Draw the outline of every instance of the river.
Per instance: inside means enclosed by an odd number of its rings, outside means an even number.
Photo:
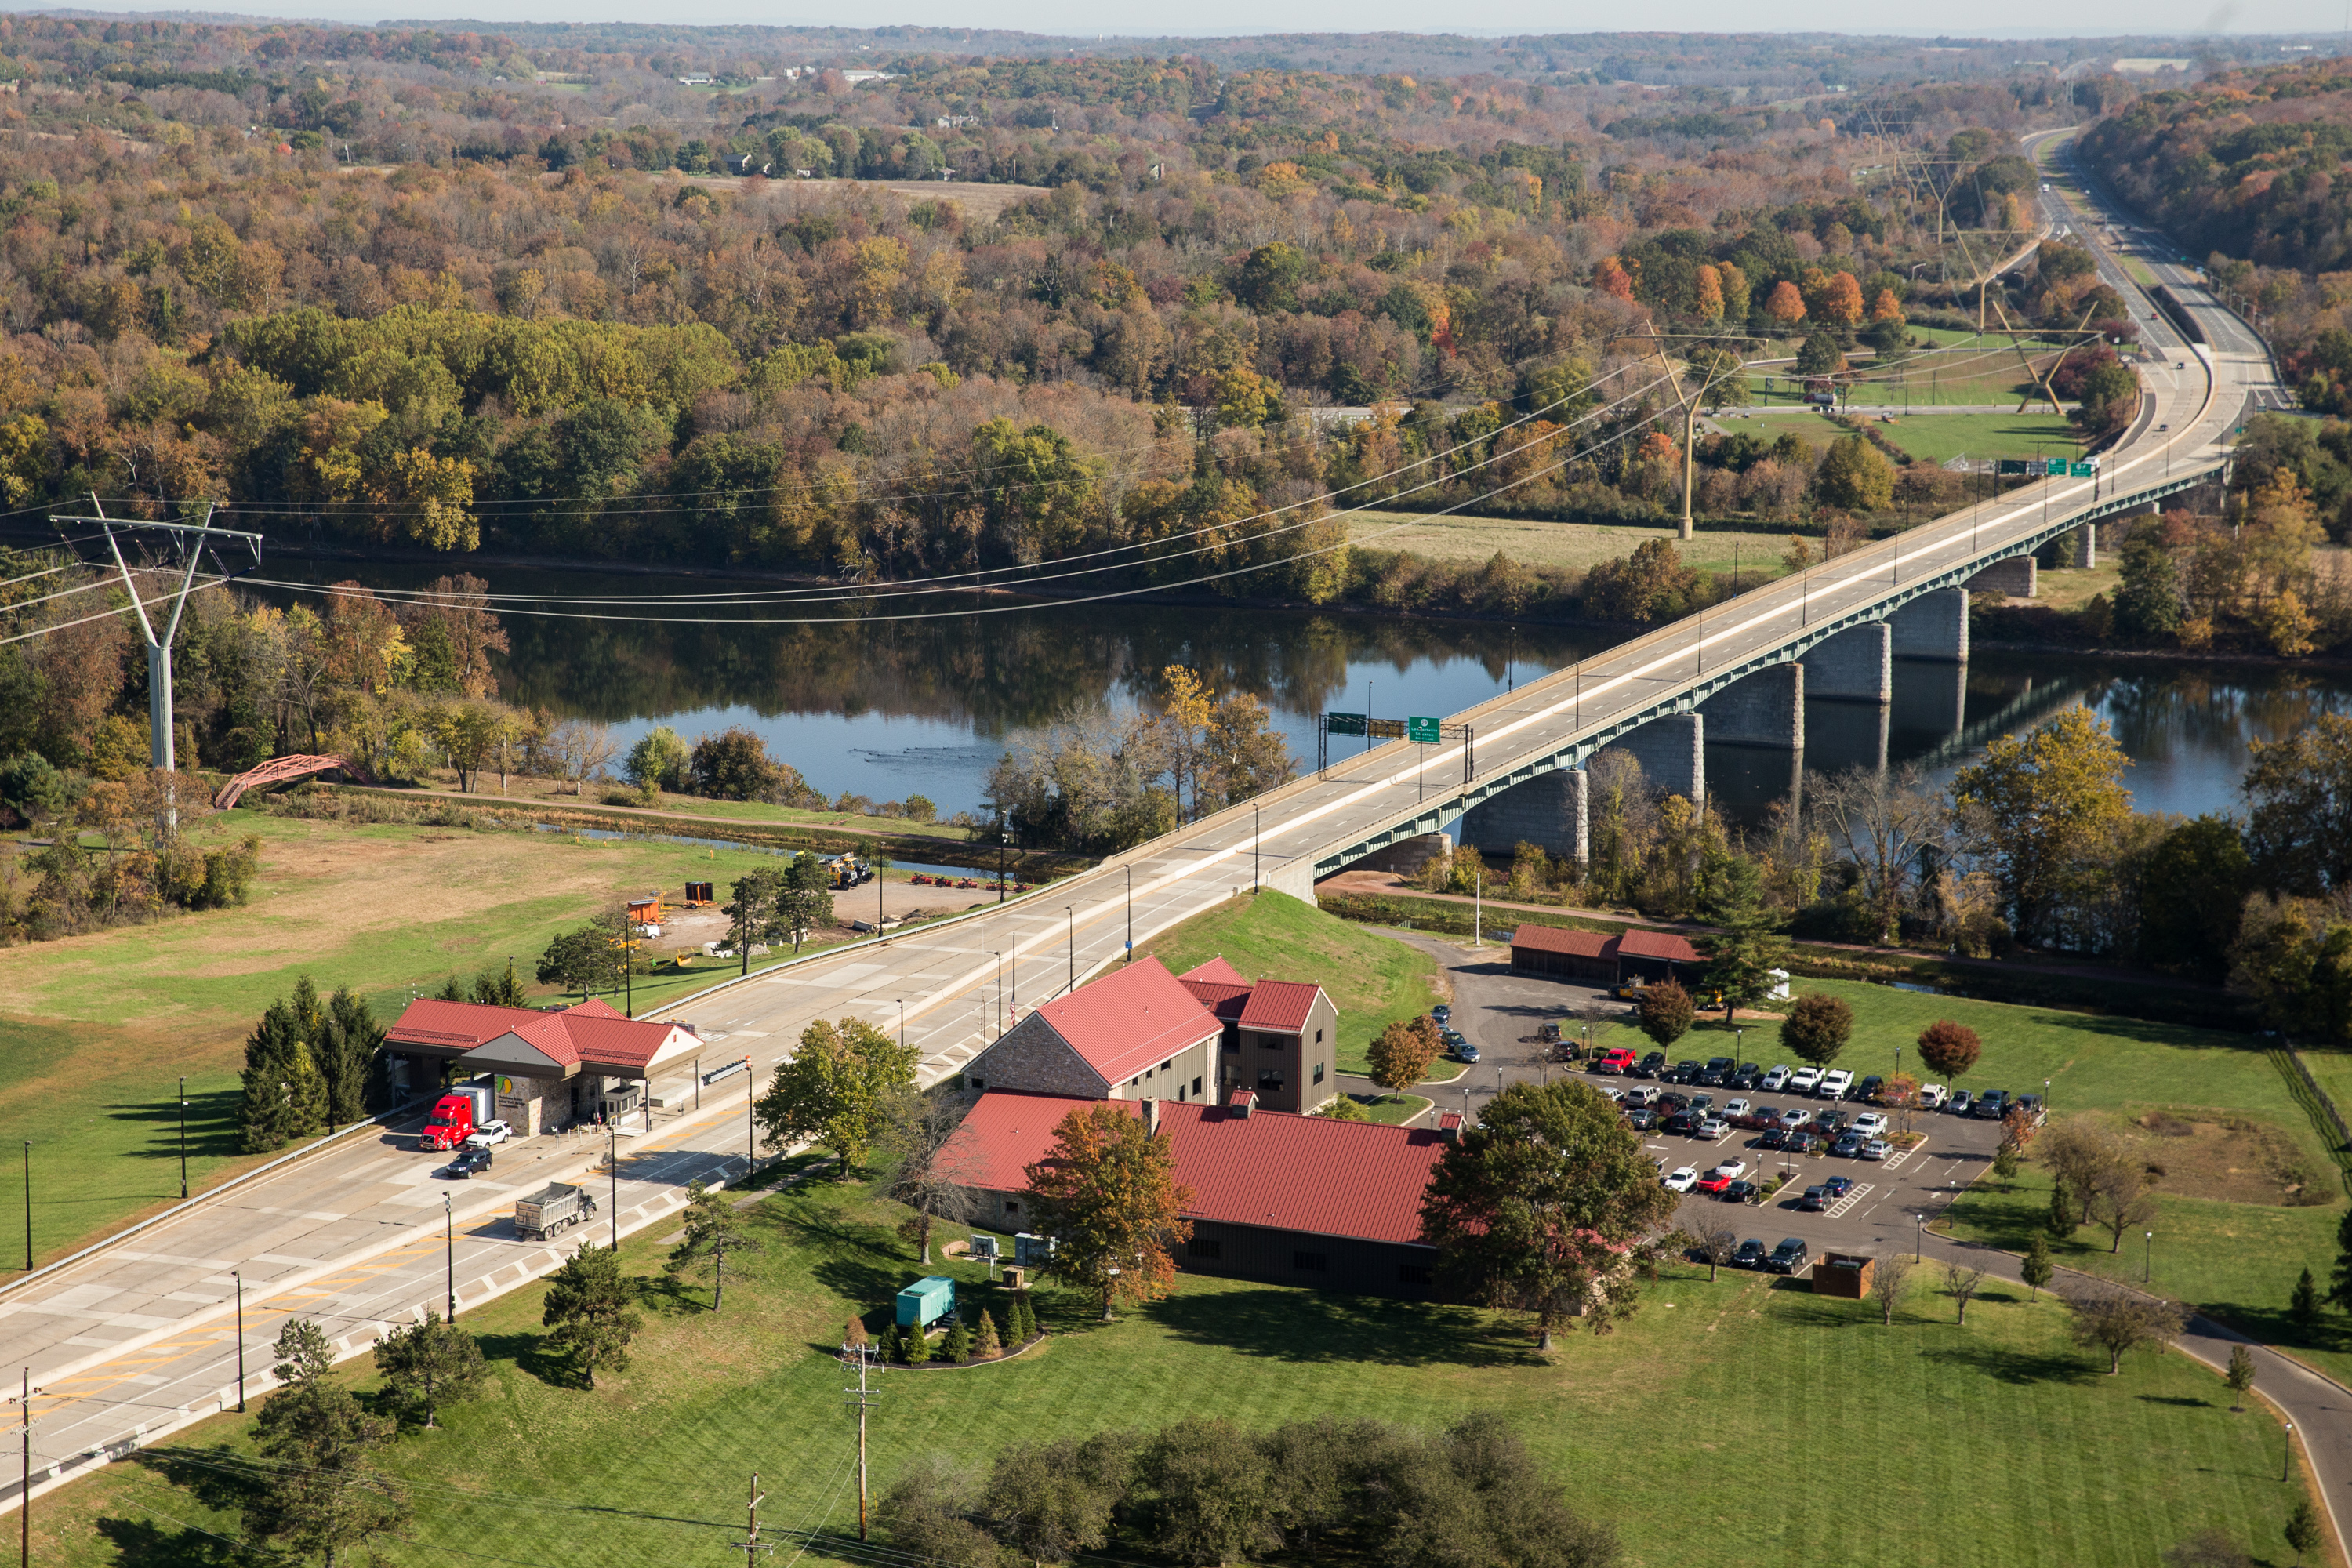
[[[848,791],[881,801],[924,794],[944,813],[984,809],[985,777],[1010,732],[1100,700],[1118,708],[1146,700],[1157,671],[1177,663],[1264,699],[1303,767],[1315,765],[1317,714],[1332,709],[1391,717],[1449,714],[1599,650],[1606,637],[1560,627],[1236,608],[966,602],[991,614],[854,625],[752,625],[754,617],[824,615],[823,605],[721,611],[662,605],[655,596],[745,589],[744,584],[588,572],[480,568],[495,595],[612,595],[611,615],[682,619],[586,619],[528,615],[505,603],[511,652],[499,661],[505,699],[609,724],[625,745],[661,724],[688,738],[741,723],[828,795]],[[2025,728],[2068,704],[2087,703],[2108,721],[2132,763],[2126,779],[2139,810],[2195,814],[2235,809],[2249,742],[2291,735],[2320,713],[2352,711],[2352,672],[1980,650],[1967,668],[1898,661],[1892,707],[1809,701],[1804,767],[1823,770],[1874,763],[1884,753],[1946,778],[2000,733]],[[1708,787],[1734,820],[1753,821],[1791,785],[1789,752],[1710,745]],[[414,586],[429,574],[400,567],[326,568],[298,577]]]

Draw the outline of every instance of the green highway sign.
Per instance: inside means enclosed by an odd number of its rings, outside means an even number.
[[[1361,736],[1367,734],[1367,716],[1360,712],[1334,712],[1327,713],[1327,731],[1331,735]]]
[[[1395,719],[1370,719],[1368,722],[1368,731],[1370,737],[1384,739],[1403,739],[1406,735],[1405,721]]]
[[[1406,721],[1406,739],[1418,743],[1438,743],[1441,738],[1441,720],[1432,717],[1409,717]]]
[[[2098,468],[2095,461],[2074,461],[2068,465],[2068,476],[2074,478],[2084,478],[2095,477]]]

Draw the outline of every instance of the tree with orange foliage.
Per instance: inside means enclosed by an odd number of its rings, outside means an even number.
[[[1713,265],[1701,265],[1696,275],[1695,305],[1696,314],[1708,321],[1720,320],[1725,313],[1725,300],[1720,271]]]
[[[1591,285],[1595,292],[1611,296],[1631,303],[1633,298],[1633,279],[1617,257],[1604,257],[1594,268]]]
[[[1167,1295],[1176,1272],[1171,1248],[1192,1236],[1192,1226],[1181,1216],[1194,1191],[1175,1182],[1172,1145],[1167,1134],[1149,1130],[1129,1104],[1106,1101],[1067,1113],[1057,1128],[1050,1152],[1025,1170],[1034,1222],[1056,1243],[1045,1272],[1058,1281],[1100,1296],[1107,1321],[1118,1303],[1139,1305]]]
[[[1891,289],[1882,287],[1871,306],[1869,315],[1872,321],[1902,321],[1905,318],[1903,309]]]
[[[1785,279],[1775,285],[1766,300],[1765,312],[1768,317],[1785,330],[1792,328],[1805,318],[1807,311],[1801,294],[1794,282]]]
[[[1850,272],[1839,271],[1832,276],[1822,291],[1822,312],[1826,321],[1847,326],[1858,325],[1864,319],[1864,301],[1859,283]]]

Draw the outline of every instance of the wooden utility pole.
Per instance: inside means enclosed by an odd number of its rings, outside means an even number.
[[[37,1392],[29,1383],[29,1366],[23,1373],[22,1394],[18,1402],[20,1408],[20,1568],[30,1568],[29,1546],[31,1501],[30,1491],[30,1398]]]
[[[774,1549],[773,1543],[760,1541],[759,1508],[765,1496],[760,1491],[757,1472],[752,1472],[749,1494],[747,1536],[745,1540],[730,1543],[731,1549],[746,1551],[747,1568],[757,1553],[772,1553]]]
[[[876,1364],[871,1347],[863,1338],[845,1339],[841,1351],[844,1363],[854,1361],[858,1372],[858,1384],[855,1389],[844,1389],[857,1415],[857,1452],[859,1541],[867,1541],[868,1524],[867,1413],[875,1401],[867,1382],[868,1373]]]

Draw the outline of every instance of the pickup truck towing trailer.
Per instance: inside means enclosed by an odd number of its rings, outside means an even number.
[[[551,1183],[547,1188],[516,1201],[514,1221],[518,1235],[530,1240],[544,1240],[572,1226],[595,1218],[598,1209],[593,1195],[583,1186]]]

